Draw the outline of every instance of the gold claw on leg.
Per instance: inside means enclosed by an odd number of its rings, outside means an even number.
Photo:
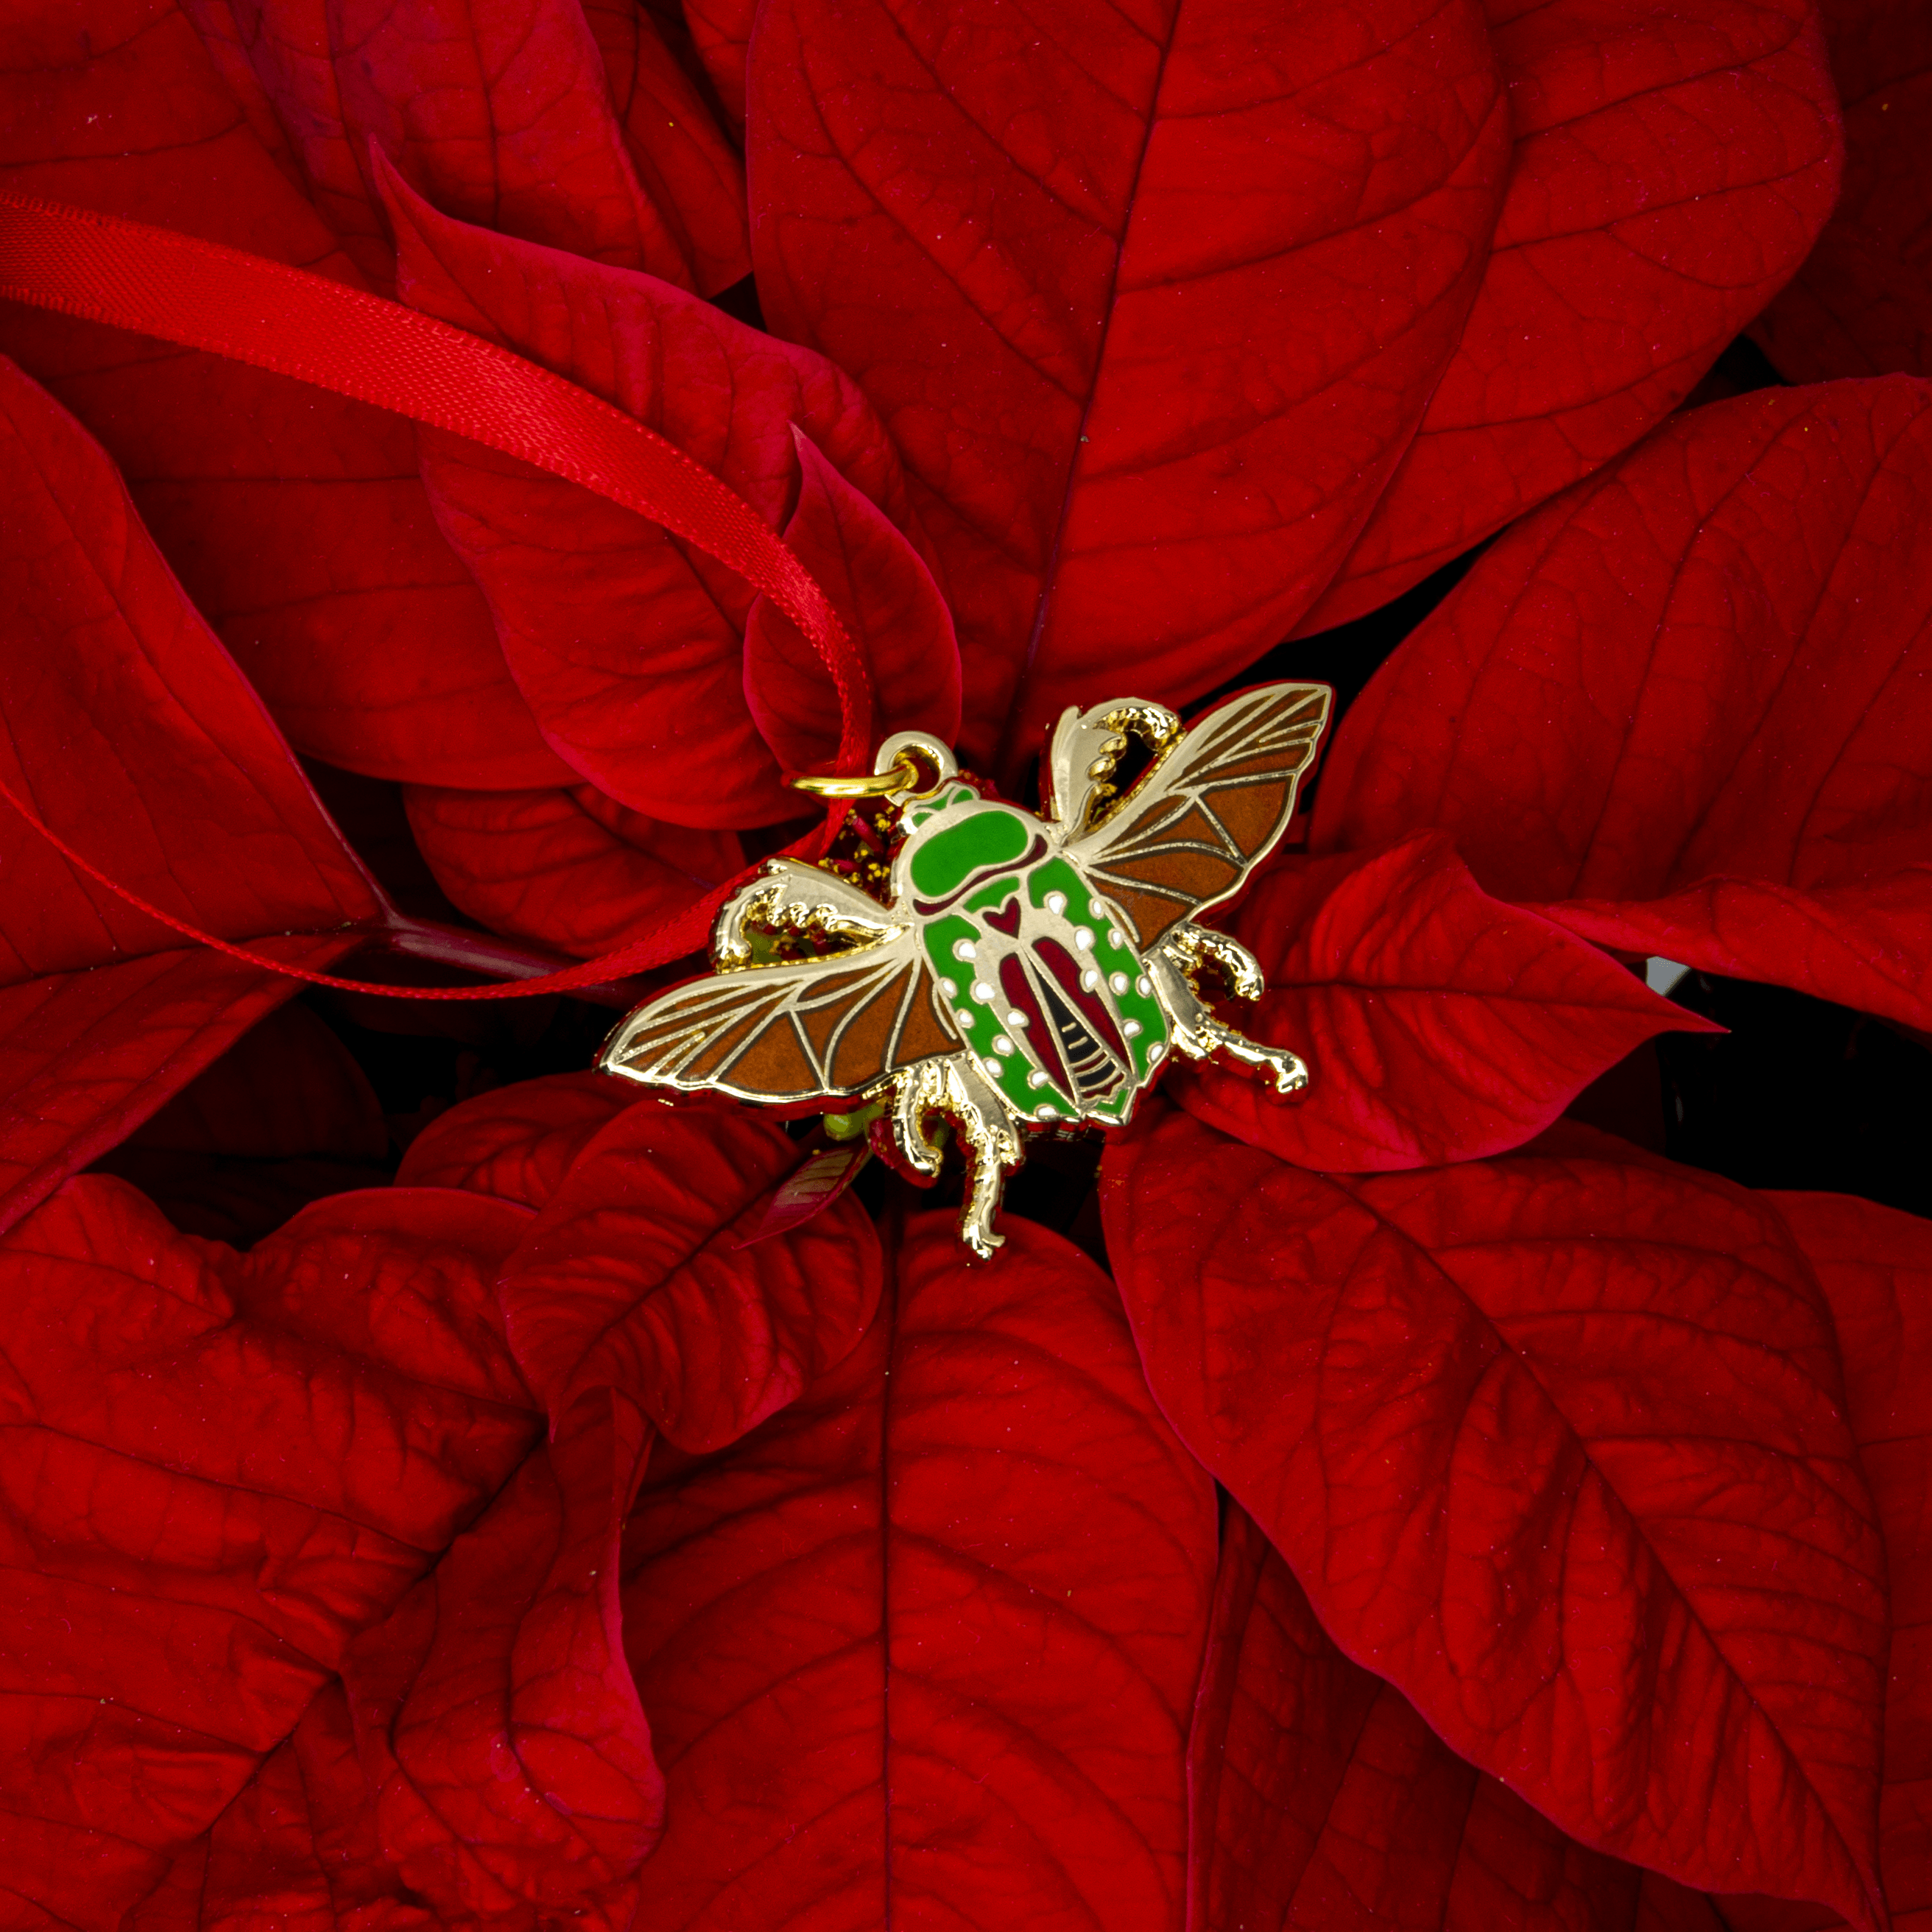
[[[761,948],[774,933],[787,931],[802,937],[815,934],[854,949],[883,944],[904,935],[906,923],[892,917],[868,895],[839,876],[799,861],[781,858],[770,861],[763,872],[726,902],[713,928],[713,966],[718,971],[737,971],[758,963]]]
[[[979,1258],[988,1259],[1004,1240],[994,1229],[1006,1177],[1022,1164],[1024,1150],[1009,1108],[966,1054],[956,1054],[924,1060],[896,1075],[892,1080],[892,1117],[896,1144],[905,1163],[920,1175],[937,1177],[944,1150],[929,1137],[927,1124],[936,1116],[949,1121],[960,1138],[968,1168],[968,1188],[961,1213],[960,1238]]]
[[[913,1173],[927,1180],[937,1180],[941,1168],[944,1149],[927,1133],[928,1120],[944,1109],[938,1071],[946,1064],[939,1059],[920,1062],[894,1075],[886,1084],[890,1096],[890,1117],[894,1142],[900,1157]]]
[[[1198,997],[1198,974],[1203,967],[1211,964],[1220,970],[1232,994],[1246,1002],[1258,1000],[1265,990],[1264,976],[1258,961],[1243,945],[1226,934],[1184,921],[1170,928],[1160,941],[1162,950],[1174,955],[1174,962]]]
[[[1195,976],[1206,964],[1218,968],[1232,994],[1247,1001],[1258,998],[1264,989],[1264,976],[1251,952],[1226,934],[1183,921],[1162,935],[1150,960],[1150,974],[1172,1022],[1175,1049],[1192,1058],[1206,1059],[1219,1054],[1270,1078],[1277,1093],[1285,1096],[1300,1093],[1310,1084],[1306,1064],[1290,1050],[1254,1042],[1216,1017],[1202,998]]]

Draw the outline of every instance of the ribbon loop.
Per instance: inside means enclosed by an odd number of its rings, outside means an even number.
[[[790,548],[736,493],[668,440],[598,397],[511,352],[405,306],[308,272],[184,235],[31,196],[0,190],[0,296],[143,334],[262,368],[456,434],[577,483],[652,520],[734,571],[786,613],[824,661],[838,697],[842,733],[836,764],[841,772],[865,768],[870,706],[864,665],[825,593]],[[694,908],[644,939],[566,972],[500,986],[445,989],[398,988],[300,971],[162,915],[74,851],[10,790],[0,785],[0,796],[77,867],[131,904],[201,943],[293,977],[403,998],[517,997],[594,984],[676,957],[699,945]],[[732,889],[729,885],[700,904],[707,910]]]

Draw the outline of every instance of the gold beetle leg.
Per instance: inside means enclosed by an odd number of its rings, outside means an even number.
[[[961,1214],[960,1237],[975,1256],[988,1259],[1004,1240],[994,1229],[1006,1176],[1022,1165],[1024,1150],[1010,1110],[967,1055],[956,1054],[924,1060],[892,1076],[892,1117],[896,1144],[908,1166],[922,1175],[938,1176],[944,1150],[928,1137],[928,1124],[935,1115],[949,1120],[959,1136],[968,1167],[968,1189]]]
[[[1150,974],[1173,1024],[1174,1047],[1190,1058],[1204,1059],[1219,1054],[1270,1077],[1277,1092],[1285,1096],[1300,1092],[1309,1085],[1310,1074],[1304,1060],[1289,1050],[1255,1042],[1217,1018],[1201,997],[1194,976],[1210,962],[1220,970],[1233,995],[1247,1001],[1258,998],[1264,989],[1264,977],[1252,954],[1228,935],[1184,921],[1169,929],[1158,942],[1149,961]]]

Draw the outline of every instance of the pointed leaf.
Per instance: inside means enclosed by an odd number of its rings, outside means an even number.
[[[757,10],[755,0],[689,0],[682,10],[698,54],[734,128],[742,136],[746,124],[746,67],[751,34]]]
[[[1900,379],[1754,394],[1677,418],[1598,482],[1580,488],[1507,536],[1390,659],[1342,724],[1322,778],[1311,839],[1318,851],[1378,843],[1426,824],[1448,830],[1486,890],[1515,900],[1574,902],[1576,930],[1617,946],[1618,919],[1672,943],[1667,956],[1720,972],[1744,971],[1831,999],[1861,1000],[1912,1024],[1932,1024],[1932,905],[1920,870],[1932,857],[1932,541],[1923,507],[1932,494],[1932,391]],[[1538,909],[1569,923],[1565,902]]]
[[[1846,154],[1844,188],[1830,223],[1791,284],[1756,320],[1750,332],[1788,380],[1802,382],[1898,372],[1932,376],[1932,284],[1920,242],[1932,213],[1923,130],[1932,92],[1932,17],[1910,0],[1820,0],[1832,71],[1843,107]]]
[[[0,304],[0,344],[50,388],[109,449],[172,566],[302,750],[355,770],[432,782],[536,785],[559,782],[568,771],[546,748],[509,676],[475,584],[438,532],[417,473],[411,427],[392,415],[230,361],[10,304]],[[0,78],[0,178],[10,188],[177,230],[358,284],[362,278],[261,137],[278,136],[272,112],[247,117],[178,8],[134,0],[90,6],[84,35],[64,6],[34,0],[9,14],[8,62]]]
[[[100,449],[49,398],[9,364],[0,364],[0,589],[15,626],[0,665],[0,774],[58,831],[108,874],[197,928],[256,942],[292,962],[324,968],[350,948],[340,937],[278,938],[290,927],[333,931],[381,917],[384,904],[360,863],[343,842],[254,693],[185,599],[136,517],[120,481]],[[259,969],[181,946],[181,937],[78,871],[10,807],[0,806],[0,858],[10,885],[0,921],[0,980],[6,980],[8,1106],[0,1123],[0,1225],[10,1224],[75,1170],[110,1148],[293,988]]]
[[[950,746],[959,734],[962,669],[950,610],[916,549],[875,505],[846,482],[801,431],[794,429],[800,471],[797,502],[782,533],[840,614],[871,676],[874,739],[918,729]],[[842,723],[837,693],[815,651],[793,622],[762,596],[752,605],[745,636],[745,692],[751,716],[782,767],[802,772],[830,765],[839,746]]]
[[[0,364],[0,602],[14,616],[13,643],[0,658],[0,776],[97,866],[161,908],[226,938],[374,920],[382,908],[367,875],[335,832],[254,694],[186,601],[141,526],[106,455],[50,399],[9,364]],[[0,853],[10,883],[0,926],[0,976],[11,982],[180,945],[179,937],[77,872],[10,807],[0,806]]]
[[[555,1419],[564,1417],[584,1391],[608,1387],[622,1390],[670,1442],[692,1451],[722,1447],[789,1401],[854,1347],[878,1303],[882,1276],[878,1241],[869,1219],[848,1194],[788,1235],[738,1247],[768,1191],[798,1163],[796,1147],[775,1124],[748,1112],[678,1112],[646,1103],[622,1114],[586,1145],[507,1268],[500,1290],[518,1360]]]
[[[1811,1262],[1831,1303],[1845,1367],[1847,1411],[1886,1538],[1892,1612],[1890,1669],[1886,1713],[1881,1865],[1887,1898],[1900,1932],[1921,1932],[1932,1919],[1932,1428],[1928,1428],[1924,1394],[1932,1352],[1932,1227],[1921,1218],[1843,1196],[1780,1192],[1770,1196]]]
[[[442,433],[422,434],[423,472],[445,527],[491,602],[506,658],[551,745],[585,778],[632,808],[674,823],[737,827],[796,815],[742,698],[743,627],[754,593],[733,572],[684,548],[660,527],[580,488]],[[856,387],[821,358],[736,323],[714,307],[659,282],[533,248],[443,218],[392,179],[390,204],[400,252],[403,296],[414,306],[528,356],[632,414],[722,478],[776,528],[786,520],[799,470],[790,428],[796,421],[850,482],[902,524],[907,514],[897,458]]]
[[[1574,1127],[1550,1143],[1574,1150],[1347,1182],[1306,1174],[1168,1112],[1109,1154],[1102,1192],[1109,1246],[1153,1388],[1184,1438],[1282,1549],[1325,1626],[1349,1655],[1396,1684],[1455,1750],[1509,1784],[1581,1842],[1694,1885],[1820,1900],[1864,1928],[1880,1927],[1874,1830],[1886,1608],[1881,1545],[1840,1400],[1838,1358],[1822,1294],[1777,1216],[1738,1189]]]
[[[1293,1931],[1340,1923],[1394,1923],[1422,1932],[1724,1932],[1709,1900],[1571,1840],[1502,1784],[1454,1755],[1394,1688],[1349,1662],[1324,1632],[1287,1566],[1243,1510],[1232,1504],[1226,1514],[1214,1616],[1190,1746],[1191,1932],[1228,1932],[1254,1925]]]
[[[1932,863],[1908,865],[1871,883],[1799,886],[1724,877],[1656,899],[1638,902],[1578,898],[1540,908],[1548,917],[1598,945],[1639,956],[1660,956],[1721,974],[1792,986],[1847,1006],[1920,1027],[1932,1013],[1925,946],[1932,902]]]
[[[1550,922],[1488,898],[1444,839],[1424,835],[1366,860],[1352,856],[1276,868],[1243,902],[1232,923],[1263,966],[1270,989],[1257,1006],[1229,1008],[1236,1024],[1252,1038],[1290,1047],[1310,1065],[1310,1087],[1286,1103],[1261,1078],[1210,1064],[1177,1070],[1174,1095],[1201,1119],[1300,1166],[1327,1171],[1366,1171],[1431,1165],[1508,1150],[1551,1124],[1583,1087],[1658,1032],[1714,1029],[1648,991],[1641,980]]]
[[[705,832],[648,819],[584,785],[539,791],[496,792],[409,787],[404,798],[416,842],[448,898],[464,913],[498,932],[588,957],[618,948],[682,912],[745,864],[736,838],[728,832]]]
[[[368,285],[386,293],[394,282],[394,250],[364,181],[365,156],[358,155],[349,134],[333,57],[330,0],[181,0],[177,10],[192,27],[232,104],[238,106],[256,140],[300,190]]]
[[[1210,0],[1173,0],[1135,15],[1096,5],[1060,10],[1050,28],[990,4],[932,11],[782,0],[760,9],[751,53],[748,160],[760,292],[774,326],[823,350],[860,382],[899,443],[956,604],[966,666],[968,755],[985,762],[1012,711],[1010,761],[1022,763],[1062,706],[1124,690],[1172,702],[1208,691],[1286,633],[1331,575],[1421,418],[1479,283],[1508,154],[1505,108],[1478,7],[1406,0],[1368,10],[1309,3],[1257,10]]]
[[[102,1176],[70,1181],[0,1243],[7,1449],[0,1462],[0,1555],[9,1573],[7,1748],[0,1751],[0,1868],[6,1885],[54,1919],[104,1932],[166,1876],[174,1853],[206,1829],[300,1718],[358,1627],[382,1616],[524,1456],[534,1419],[500,1398],[507,1358],[466,1346],[460,1311],[487,1300],[488,1280],[526,1216],[512,1206],[451,1196],[464,1214],[434,1222],[438,1273],[422,1269],[420,1236],[391,1241],[371,1222],[361,1244],[374,1297],[343,1325],[310,1330],[304,1315],[341,1310],[341,1266],[328,1268],[326,1296],[287,1275],[289,1245],[246,1259],[175,1233],[131,1188]],[[378,1196],[392,1228],[407,1197]]]
[[[260,94],[286,130],[313,196],[338,232],[368,238],[368,255],[384,233],[371,148],[397,166],[418,191],[454,214],[530,240],[691,285],[691,263],[675,235],[638,182],[617,121],[597,44],[579,6],[527,0],[386,0],[379,6],[290,0],[190,0],[206,38],[241,50]]]
[[[969,1268],[947,1216],[926,1216],[908,1228],[898,1282],[865,1342],[797,1402],[723,1454],[698,1462],[673,1455],[647,1481],[625,1537],[625,1642],[667,1778],[668,1832],[644,1872],[641,1920],[658,1931],[924,1924],[1180,1932],[1186,1848],[1183,1748],[1213,1578],[1215,1510],[1210,1486],[1154,1412],[1108,1281],[1071,1246],[1031,1223],[1012,1220],[997,1267]]]
[[[1714,358],[1805,258],[1832,209],[1839,180],[1835,100],[1813,0],[1486,0],[1494,49],[1508,86],[1515,142],[1506,196],[1481,290],[1417,435],[1335,580],[1300,627],[1318,631],[1372,609],[1628,447],[1682,400]]]
[[[640,180],[691,262],[697,292],[713,296],[751,273],[745,182],[741,156],[717,125],[693,82],[674,56],[647,10],[635,0],[584,0],[584,18],[597,44],[626,148]]]

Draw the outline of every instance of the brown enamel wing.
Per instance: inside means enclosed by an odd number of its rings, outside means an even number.
[[[1292,815],[1298,781],[1310,764],[1328,716],[1332,694],[1324,685],[1274,685],[1237,696],[1196,724],[1112,812],[1066,848],[1084,874],[1126,914],[1143,952],[1173,925],[1237,891],[1254,862],[1279,838]]]
[[[1262,990],[1259,964],[1229,936],[1186,924],[1191,915],[1231,896],[1283,835],[1328,715],[1331,694],[1322,686],[1275,685],[1236,694],[1186,729],[1166,706],[1130,698],[1062,714],[1047,748],[1038,815],[1004,805],[958,770],[950,748],[914,731],[890,736],[876,751],[873,775],[810,781],[828,796],[902,800],[886,896],[874,897],[842,862],[818,866],[780,855],[726,896],[712,929],[711,974],[647,1001],[617,1026],[599,1056],[605,1070],[658,1088],[722,1094],[797,1112],[859,1096],[876,1100],[863,1139],[847,1142],[827,1164],[848,1178],[867,1148],[883,1144],[909,1177],[936,1181],[953,1146],[964,1156],[960,1238],[982,1260],[1003,1244],[995,1226],[1005,1180],[1024,1162],[1030,1134],[1060,1131],[1062,1120],[1118,1125],[1168,1054],[1223,1055],[1269,1078],[1283,1096],[1307,1087],[1308,1067],[1289,1049],[1250,1040],[1214,1013],[1192,974],[1208,964],[1232,994],[1252,999]],[[977,1053],[970,1033],[982,1014],[988,1024]],[[1135,776],[1136,739],[1148,762]]]
[[[628,1017],[608,1044],[603,1064],[611,1070],[656,1085],[784,1104],[861,1094],[888,1075],[962,1048],[938,1009],[916,928],[909,926],[891,936],[814,959],[722,970],[661,996]],[[1066,844],[1065,852],[1094,887],[1120,908],[1144,953],[1174,924],[1236,891],[1251,866],[1281,835],[1293,811],[1296,789],[1327,719],[1330,694],[1323,686],[1271,686],[1231,699],[1176,740],[1127,795]],[[1052,749],[1055,768],[1070,777],[1094,742],[1109,739],[1108,706],[1063,718]],[[1090,788],[1060,821],[1077,823],[1099,794]],[[1172,712],[1125,700],[1176,731]],[[832,897],[854,890],[826,876],[819,884]]]
[[[704,978],[662,997],[628,1022],[612,1070],[658,1085],[728,1093],[748,1100],[781,1102],[858,1094],[891,1070],[958,1049],[934,1009],[932,976],[909,936],[812,961],[753,968]]]

